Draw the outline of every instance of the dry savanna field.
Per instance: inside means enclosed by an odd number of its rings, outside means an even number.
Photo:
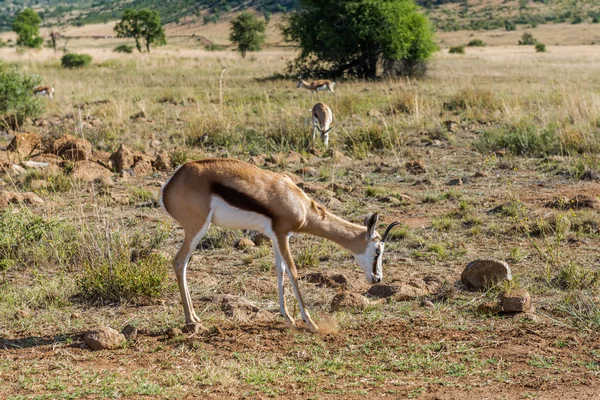
[[[596,399],[600,390],[600,252],[599,180],[600,124],[600,49],[596,46],[548,46],[548,53],[536,53],[532,46],[468,48],[466,55],[450,55],[446,48],[436,54],[423,80],[337,81],[336,95],[321,93],[312,97],[293,80],[261,79],[283,71],[295,52],[273,47],[243,59],[233,51],[205,51],[193,41],[180,39],[149,54],[120,55],[93,39],[71,41],[72,50],[93,55],[94,63],[86,69],[67,70],[60,68],[60,55],[47,50],[19,53],[9,48],[0,49],[1,58],[39,76],[56,90],[54,101],[47,100],[45,114],[25,128],[48,141],[69,134],[90,142],[94,152],[88,163],[109,165],[108,157],[123,144],[143,160],[162,154],[169,163],[133,173],[112,171],[95,180],[76,174],[80,164],[61,161],[43,169],[4,167],[1,190],[19,193],[34,192],[42,202],[8,204],[0,216],[0,399],[130,398],[294,398],[551,399]],[[305,300],[322,333],[312,334],[304,327],[287,284],[287,301],[300,327],[289,329],[278,314],[277,283],[271,246],[248,233],[212,227],[190,262],[188,277],[193,303],[208,332],[183,334],[184,315],[170,261],[182,239],[182,229],[156,206],[159,190],[177,164],[207,157],[233,157],[291,176],[311,196],[334,213],[359,224],[368,212],[380,212],[380,231],[396,219],[403,225],[392,232],[384,256],[384,281],[377,290],[370,287],[349,253],[322,239],[300,235],[290,240]],[[470,291],[460,283],[460,274],[469,262],[487,257],[507,261],[514,279],[482,291]],[[309,108],[319,99],[333,109],[334,123],[329,149],[311,141]],[[93,351],[82,341],[84,332],[104,325],[120,331],[128,325],[136,331],[117,349]],[[497,313],[480,305],[497,300],[502,293],[523,289],[530,292],[533,310],[526,313]],[[13,134],[4,134],[0,146],[8,146]],[[333,297],[346,300],[332,312]],[[30,154],[16,161],[23,166]]]

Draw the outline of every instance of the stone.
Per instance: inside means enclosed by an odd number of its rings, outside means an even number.
[[[113,174],[110,170],[104,167],[97,163],[89,161],[78,161],[74,163],[72,175],[73,179],[80,180],[88,182],[92,182],[98,179],[110,179]]]
[[[43,154],[37,155],[31,158],[30,161],[45,163],[49,164],[50,165],[54,165],[59,167],[63,167],[65,163],[64,159],[54,154],[49,153],[45,153]]]
[[[452,179],[446,183],[450,186],[461,186],[465,183],[462,178],[455,178],[457,179]]]
[[[134,165],[133,164],[132,171],[134,176],[143,176],[151,174],[153,171],[152,163],[151,159],[148,158],[148,156],[146,156],[138,158]]]
[[[147,119],[146,113],[142,110],[130,116],[130,119],[135,121]]]
[[[366,293],[368,296],[378,298],[387,298],[392,296],[399,291],[399,285],[381,284],[376,284],[372,285]]]
[[[122,144],[117,151],[111,155],[110,160],[112,161],[115,168],[117,172],[122,172],[123,170],[131,168],[134,164],[134,155],[132,150],[128,147]]]
[[[319,175],[319,172],[316,168],[312,167],[304,167],[295,171],[295,173],[301,176],[304,176],[315,177]]]
[[[132,325],[128,324],[123,328],[121,332],[125,337],[128,340],[135,340],[137,337],[138,333],[138,329]]]
[[[221,304],[221,309],[227,317],[242,321],[253,320],[262,314],[269,314],[265,310],[261,310],[256,304],[244,298],[232,295],[227,294],[220,296]]]
[[[436,306],[430,300],[424,299],[423,299],[420,304],[422,307],[429,308],[433,308]]]
[[[271,243],[271,239],[269,237],[262,233],[258,232],[254,237],[253,242],[258,246],[260,246],[264,244],[269,244]]]
[[[173,338],[184,335],[183,334],[183,332],[181,329],[177,328],[170,328],[166,333],[169,338]],[[197,331],[196,329],[195,331]],[[195,333],[194,331],[193,333]]]
[[[507,263],[503,261],[492,259],[481,259],[469,263],[461,275],[461,282],[469,288],[473,290],[481,290],[487,288],[503,281],[508,281],[512,280],[512,275],[511,270]]]
[[[473,176],[473,178],[482,178],[487,177],[490,175],[485,171],[477,171]]]
[[[483,314],[490,315],[497,314],[503,311],[502,306],[496,301],[487,301],[489,302],[485,302],[478,305],[477,310],[478,312]]]
[[[426,173],[427,171],[425,164],[423,160],[413,160],[406,163],[405,167],[407,171],[413,174],[419,174]]]
[[[161,151],[156,154],[154,161],[152,163],[152,167],[158,171],[167,171],[171,170],[172,162],[172,160],[170,154],[166,151]]]
[[[77,161],[88,160],[92,154],[92,144],[88,141],[84,139],[75,137],[71,135],[64,135],[53,142],[53,153],[61,157],[66,160],[73,161]]]
[[[23,157],[27,157],[31,155],[35,152],[41,150],[42,140],[40,135],[36,133],[29,133],[17,133],[13,138],[7,147],[7,150],[13,152],[17,153]]]
[[[446,127],[447,131],[451,133],[455,133],[458,132],[459,128],[458,122],[450,120],[447,120],[443,122]]]
[[[508,291],[503,294],[500,299],[501,305],[505,312],[527,312],[531,310],[531,297],[528,291],[521,289],[517,289]]]
[[[23,166],[28,168],[31,169],[45,169],[50,165],[46,162],[33,161],[29,160],[22,163]]]
[[[16,319],[22,319],[26,318],[30,316],[30,312],[27,311],[22,309],[20,309],[15,312],[14,317]]]
[[[17,193],[8,191],[0,191],[0,209],[7,207],[10,204],[14,204],[19,203],[22,199],[21,195]]]
[[[12,164],[8,170],[9,173],[13,176],[18,176],[22,175],[26,173],[26,169],[21,166],[17,164]]]
[[[295,164],[300,163],[307,163],[308,161],[305,157],[298,153],[294,151],[289,151],[286,157],[286,161],[289,163]]]
[[[238,249],[243,250],[253,247],[257,246],[256,245],[253,241],[247,238],[242,238],[236,243],[235,247]]]
[[[26,192],[21,195],[22,199],[21,201],[25,204],[29,205],[40,206],[44,204],[44,202],[39,196],[32,192]]]
[[[331,302],[330,311],[333,312],[345,310],[364,310],[368,306],[370,302],[367,298],[360,294],[346,291],[335,295]]]
[[[571,199],[558,197],[549,202],[545,204],[545,207],[558,209],[563,210],[567,210],[580,209],[585,208],[594,209],[598,208],[598,200],[590,196],[582,195],[577,195]]]
[[[89,331],[84,334],[84,342],[91,350],[102,350],[106,349],[108,350],[120,348],[126,340],[125,336],[121,333],[109,327],[101,327]]]
[[[266,160],[264,156],[262,155],[256,155],[258,156],[254,156],[250,157],[249,163],[257,166],[261,166],[265,164]]]

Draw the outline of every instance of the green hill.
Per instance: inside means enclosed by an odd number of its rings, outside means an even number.
[[[164,23],[178,23],[184,19],[188,22],[216,23],[223,15],[249,8],[268,14],[298,9],[301,0],[0,0],[0,30],[9,30],[14,16],[25,7],[33,7],[44,20],[44,25],[67,24],[78,26],[86,24],[102,22],[118,19],[125,8],[150,8],[158,11]],[[438,30],[446,31],[467,30],[486,30],[502,28],[510,30],[519,25],[533,26],[549,23],[565,23],[598,22],[600,18],[600,2],[595,0],[417,0]]]

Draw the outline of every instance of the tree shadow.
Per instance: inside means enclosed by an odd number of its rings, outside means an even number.
[[[62,344],[66,344],[70,347],[79,347],[79,343],[76,343],[83,339],[83,332],[79,332],[75,333],[70,333],[57,335],[53,337],[30,336],[16,339],[8,339],[0,336],[0,349],[7,350],[11,349],[16,350],[25,349],[43,346]]]

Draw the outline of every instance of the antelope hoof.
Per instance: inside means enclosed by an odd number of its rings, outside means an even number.
[[[310,322],[306,322],[307,325],[309,329],[312,333],[319,333],[319,327],[312,321],[308,321]]]

